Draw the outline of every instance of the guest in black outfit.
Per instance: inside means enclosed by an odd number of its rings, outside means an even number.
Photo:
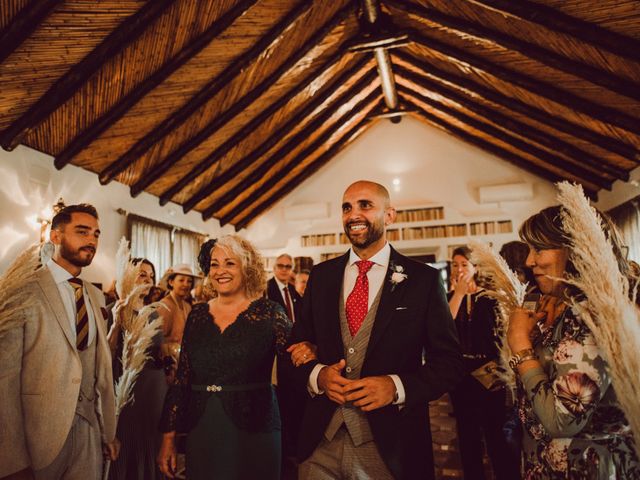
[[[450,393],[456,419],[460,451],[465,479],[481,480],[485,478],[483,463],[482,437],[484,437],[496,480],[511,480],[520,478],[518,460],[508,449],[503,429],[506,412],[506,392],[504,386],[490,382],[491,375],[483,375],[487,364],[498,359],[495,331],[495,301],[485,296],[480,295],[481,290],[475,282],[475,267],[470,261],[470,248],[460,247],[453,250],[452,263],[452,289],[448,295],[451,313],[455,320],[463,356],[466,375],[456,389]]]
[[[296,382],[292,378],[293,367],[290,361],[278,361],[277,366],[277,395],[281,413],[282,429],[283,479],[296,478],[297,465],[296,456],[298,434],[300,427],[307,395],[306,391]],[[293,270],[293,260],[291,256],[285,253],[277,257],[274,272],[274,277],[267,282],[267,298],[281,305],[291,321],[295,322],[300,313],[301,297],[289,281],[290,275]]]

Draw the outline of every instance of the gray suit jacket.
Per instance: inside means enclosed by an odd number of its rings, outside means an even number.
[[[47,268],[41,268],[34,281],[25,287],[29,289],[31,301],[26,314],[24,326],[9,332],[0,339],[0,478],[28,467],[37,470],[49,465],[61,450],[70,430],[76,409],[82,374],[81,364],[65,309],[54,279]],[[110,351],[106,339],[106,326],[101,308],[105,305],[101,291],[87,283],[87,290],[96,321],[96,378],[97,410],[103,442],[114,440],[116,427],[114,390],[112,376]]]

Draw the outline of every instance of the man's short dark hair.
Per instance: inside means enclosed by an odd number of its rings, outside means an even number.
[[[73,213],[84,213],[88,214],[92,216],[97,220],[99,219],[97,211],[93,205],[83,203],[81,204],[65,206],[53,217],[51,225],[51,229],[56,229],[61,226],[67,225],[71,222],[71,218]]]

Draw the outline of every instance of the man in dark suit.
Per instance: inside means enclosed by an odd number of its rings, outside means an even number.
[[[433,479],[434,475],[428,403],[454,387],[462,375],[462,361],[455,329],[438,271],[401,255],[386,242],[385,230],[395,219],[395,209],[391,207],[388,191],[381,185],[367,181],[359,181],[348,187],[343,196],[342,209],[343,227],[353,247],[343,256],[321,263],[312,270],[303,301],[302,312],[294,326],[293,341],[317,345],[317,358],[299,367],[297,373],[312,397],[307,403],[299,440],[300,479]],[[303,343],[290,346],[293,362],[299,364],[309,359]]]
[[[295,473],[297,468],[296,453],[298,434],[307,395],[303,388],[292,378],[293,368],[291,364],[280,362],[277,366],[277,394],[281,414],[282,428],[283,478],[286,480],[295,478]],[[295,322],[300,315],[301,297],[289,282],[290,276],[293,269],[293,258],[284,252],[276,260],[274,271],[274,277],[267,282],[267,298],[281,305],[291,320]]]

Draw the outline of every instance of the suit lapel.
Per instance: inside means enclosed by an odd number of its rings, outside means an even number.
[[[390,262],[385,277],[382,288],[383,289],[367,349],[365,360],[377,343],[382,337],[384,332],[391,321],[396,307],[401,299],[405,288],[406,282],[401,282],[395,285],[390,280],[393,265],[401,265],[405,257],[401,256],[398,252],[391,248]]]
[[[71,330],[71,326],[69,321],[67,312],[60,296],[60,293],[51,273],[48,268],[42,268],[38,275],[38,283],[44,294],[44,296],[50,307],[56,320],[64,333],[70,345],[74,351],[76,351],[75,342],[75,335]]]
[[[348,252],[331,264],[331,269],[328,270],[326,278],[319,279],[323,284],[325,295],[321,304],[323,308],[320,316],[321,326],[326,331],[332,347],[335,349],[334,354],[339,359],[343,357],[343,347],[342,336],[340,328],[340,321],[339,304],[341,296],[340,291],[343,287],[344,273],[349,257],[349,252]]]

